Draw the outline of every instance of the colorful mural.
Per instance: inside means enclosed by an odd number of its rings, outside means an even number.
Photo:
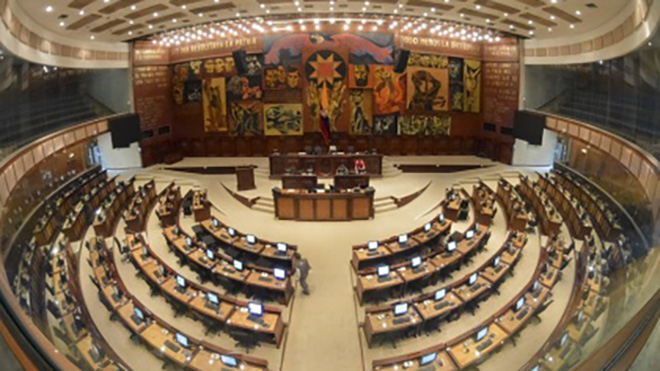
[[[348,86],[353,89],[357,88],[362,89],[373,89],[373,75],[372,71],[373,67],[368,64],[349,64],[349,79]]]
[[[436,69],[417,67],[411,67],[407,69],[407,99],[406,110],[412,112],[427,113],[447,111],[449,107],[449,78],[447,69]]]
[[[263,69],[264,73],[263,79],[264,85],[264,90],[273,90],[296,89],[300,88],[301,83],[300,72],[300,68],[296,66],[289,66],[279,65],[277,66],[268,66]]]
[[[373,96],[372,91],[361,89],[354,89],[349,92],[351,118],[349,134],[359,135],[371,134],[373,130]]]
[[[405,104],[405,75],[395,73],[392,66],[373,65],[374,87],[374,114],[381,115],[402,112]]]
[[[421,54],[416,52],[411,52],[409,58],[408,63],[408,67],[423,67],[440,69],[444,69],[448,67],[448,57],[444,55],[425,54]]]
[[[385,33],[341,33],[319,32],[284,34],[266,35],[264,42],[264,62],[268,65],[298,65],[302,63],[302,51],[304,47],[317,46],[322,49],[331,50],[339,47],[348,49],[350,63],[359,64],[368,64],[372,63],[387,64],[393,64],[392,54],[394,42],[394,35]]]
[[[217,77],[210,79],[204,80],[203,87],[204,126],[206,132],[216,132],[227,131],[226,112],[225,77]]]
[[[305,92],[306,104],[305,106],[306,114],[315,130],[319,128],[320,118],[322,111],[326,111],[329,119],[330,127],[330,131],[338,131],[337,123],[344,110],[344,103],[347,99],[346,90],[347,65],[344,58],[341,54],[342,49],[330,50],[310,50],[306,49],[305,53],[306,61],[304,66],[305,82],[307,87]]]
[[[464,96],[463,79],[463,58],[458,58],[450,57],[448,67],[449,73],[450,95],[450,108],[454,111],[463,111],[463,100]]]
[[[473,60],[466,60],[464,62],[464,111],[478,113],[480,110],[480,106],[481,76],[481,61]]]
[[[399,116],[395,114],[380,116],[374,116],[373,120],[374,122],[374,135],[397,135],[398,131],[397,120]]]
[[[449,136],[451,124],[451,116],[447,114],[443,115],[436,115],[428,116],[412,115],[400,116],[398,124],[399,128],[399,135],[442,135]]]
[[[233,76],[229,78],[226,85],[227,89],[227,96],[228,100],[239,100],[260,99],[263,94],[261,87],[261,75],[257,76]]]
[[[256,100],[254,101],[238,101],[230,103],[228,115],[231,123],[231,134],[239,136],[255,135],[259,136],[263,135],[263,122],[262,118],[263,114],[263,105],[261,101]]]
[[[269,136],[280,135],[303,135],[302,104],[264,104],[264,118],[265,134]]]

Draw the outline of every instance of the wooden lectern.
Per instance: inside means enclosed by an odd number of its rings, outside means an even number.
[[[251,190],[256,188],[254,177],[254,166],[240,166],[235,169],[237,180],[237,187],[238,191]]]

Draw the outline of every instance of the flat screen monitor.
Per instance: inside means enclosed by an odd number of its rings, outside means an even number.
[[[446,295],[446,289],[440,289],[435,292],[434,299],[436,301],[440,301],[444,299]]]
[[[173,230],[173,234],[175,235],[179,235],[179,233],[180,233],[178,228],[176,226]]]
[[[260,303],[255,302],[252,302],[248,303],[248,310],[250,315],[255,316],[262,316],[263,314],[263,305]]]
[[[133,310],[136,317],[143,321],[145,320],[144,315],[141,309],[137,308],[134,308]]]
[[[403,235],[399,235],[398,240],[399,244],[403,244],[407,243],[408,237],[406,234],[401,234]]]
[[[213,251],[211,249],[207,249],[206,251],[206,255],[208,259],[213,260],[215,259],[215,255]]]
[[[256,242],[256,237],[253,235],[250,234],[246,235],[246,241],[250,244],[255,244]]]
[[[109,119],[108,124],[110,131],[113,148],[128,148],[132,143],[140,141],[142,138],[142,132],[140,128],[140,117],[136,114],[127,114],[121,116]]]
[[[378,247],[378,241],[372,241],[368,242],[368,250],[370,250],[372,251],[377,249]]]
[[[483,339],[488,333],[488,327],[483,327],[477,334],[476,341],[479,341]]]
[[[186,282],[185,278],[181,277],[182,276],[177,276],[176,278],[176,282],[181,288],[185,288],[186,286]]]
[[[445,218],[445,217],[443,213],[441,213],[440,215],[439,213],[438,219],[440,222],[444,222]]]
[[[236,235],[236,231],[232,227],[228,227],[227,231],[230,236],[234,237]]]
[[[515,305],[515,309],[514,309],[516,312],[520,310],[523,306],[525,302],[525,298],[524,296],[519,299],[518,300]]]
[[[236,270],[241,271],[243,270],[243,263],[239,260],[234,259],[233,261],[233,265]]]
[[[237,359],[233,357],[224,355],[221,355],[221,362],[226,365],[230,367],[237,367],[238,365]]]
[[[274,268],[274,275],[276,279],[283,280],[286,278],[286,272],[284,269],[278,268]]]
[[[120,294],[119,290],[117,286],[113,286],[113,294],[116,296],[120,296]]]
[[[478,273],[473,273],[469,278],[468,283],[470,286],[474,284],[477,280],[478,276]]]
[[[577,317],[577,321],[578,323],[582,321],[584,311],[582,310],[581,309],[578,313]]]
[[[277,251],[284,253],[286,253],[288,249],[287,244],[282,242],[278,242],[276,245]]]
[[[499,265],[501,258],[501,256],[496,256],[493,262],[493,266],[497,267]]]
[[[378,268],[377,273],[379,277],[385,277],[389,276],[390,272],[390,270],[389,266],[381,266],[379,267]]]
[[[429,232],[431,230],[432,224],[430,223],[426,223],[424,226],[424,230],[425,232]]]
[[[185,241],[186,245],[191,246],[192,244],[192,239],[190,237],[186,237]]]
[[[545,116],[535,113],[527,111],[515,111],[513,133],[515,138],[523,140],[533,145],[542,145],[543,133],[545,125]]]
[[[188,339],[187,337],[179,333],[176,333],[175,337],[177,342],[178,343],[182,346],[186,348],[189,346]]]
[[[394,308],[394,312],[395,316],[398,316],[406,314],[408,311],[408,303],[406,302],[401,302],[403,303],[399,303],[395,304]]]
[[[465,235],[465,238],[468,239],[472,239],[474,236],[474,230],[468,230]]]
[[[537,290],[539,285],[538,281],[535,281],[533,285],[533,290]]]
[[[427,365],[433,362],[437,357],[437,352],[433,352],[435,353],[428,354],[421,357],[420,361],[420,365],[422,366]]]
[[[421,266],[422,262],[422,258],[419,256],[417,256],[412,258],[411,263],[412,267],[415,268]]]
[[[474,228],[472,228],[476,231],[480,230],[479,229],[479,224],[476,222],[475,221]]]
[[[209,292],[206,296],[207,296],[207,300],[211,303],[215,304],[219,304],[219,300],[217,295]]]
[[[212,218],[212,222],[213,226],[217,228],[218,226],[219,228],[219,222],[218,220],[214,218],[213,220]]]
[[[540,371],[540,367],[541,366],[537,365],[533,367],[530,371]]]
[[[566,343],[568,340],[569,333],[567,332],[565,332],[562,337],[560,341],[560,347],[563,347]]]
[[[143,246],[142,249],[142,253],[144,257],[145,255],[145,257],[149,255],[148,250],[146,246]]]
[[[456,241],[449,241],[447,245],[447,251],[451,252],[457,249],[457,245]]]

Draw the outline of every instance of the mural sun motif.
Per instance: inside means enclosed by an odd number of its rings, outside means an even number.
[[[307,61],[305,69],[308,81],[315,83],[318,86],[326,85],[330,86],[334,84],[336,81],[343,80],[346,75],[347,69],[344,60],[337,54],[331,51],[320,51],[313,54]]]

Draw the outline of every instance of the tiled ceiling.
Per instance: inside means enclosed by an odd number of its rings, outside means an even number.
[[[112,42],[124,41],[163,31],[200,23],[253,16],[272,17],[288,15],[325,18],[350,16],[357,19],[362,14],[378,17],[393,14],[448,20],[481,26],[540,39],[565,38],[579,35],[599,27],[620,13],[631,0],[438,0],[273,0],[24,0],[15,3],[23,9],[23,13],[51,32],[76,39]],[[45,11],[50,6],[52,11]]]

